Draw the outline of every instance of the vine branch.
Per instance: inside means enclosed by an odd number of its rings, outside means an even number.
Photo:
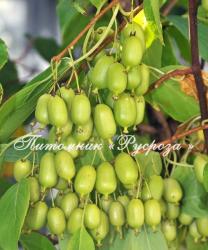
[[[190,35],[191,49],[192,65],[192,69],[198,94],[200,108],[201,114],[201,121],[208,119],[208,111],[206,97],[206,91],[204,85],[201,71],[201,67],[199,57],[198,35],[197,19],[198,1],[196,0],[189,0],[189,27]],[[205,148],[208,153],[208,128],[204,129],[205,144]]]

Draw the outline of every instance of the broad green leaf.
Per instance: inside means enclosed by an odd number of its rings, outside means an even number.
[[[26,179],[25,179],[20,182],[14,185],[4,194],[0,200],[0,219],[1,223],[0,232],[0,248],[7,250],[18,250],[18,242],[20,235],[29,204],[29,188],[28,183]]]
[[[31,114],[34,110],[38,99],[41,95],[49,91],[53,84],[51,68],[49,68],[36,77],[30,82],[21,90],[14,95],[9,98],[0,108],[0,142],[6,141],[14,132]],[[62,79],[66,74],[69,67],[69,62],[70,62],[68,58],[64,58],[58,66],[58,71],[57,69],[58,76],[58,80]]]
[[[84,227],[82,226],[72,237],[70,240],[71,248],[71,250],[94,250],[95,248],[94,242],[92,238]]]
[[[208,216],[208,195],[205,190],[202,184],[197,181],[193,168],[181,167],[177,167],[174,171],[172,177],[177,179],[180,183],[183,189],[184,195],[183,193],[182,207],[182,211],[196,218],[202,217],[204,216]]]
[[[8,53],[6,45],[2,39],[0,39],[0,69],[2,69],[6,63],[8,59]]]
[[[208,192],[208,164],[206,164],[204,168],[203,175],[203,184],[206,191]]]
[[[3,97],[3,88],[1,82],[0,84],[0,104],[1,104]]]
[[[54,250],[56,249],[50,241],[49,239],[39,233],[33,232],[29,234],[22,234],[20,240],[21,244],[24,248],[24,250]]]
[[[160,175],[160,174],[162,170],[162,163],[160,155],[158,152],[151,151],[146,155],[145,153],[139,154],[136,155],[135,158],[138,164],[143,176],[144,176],[147,178],[152,175]]]
[[[159,38],[162,43],[163,41],[162,30],[162,26],[160,20],[160,1],[158,0],[144,0],[144,11],[146,19],[153,33],[155,33],[158,38]]]

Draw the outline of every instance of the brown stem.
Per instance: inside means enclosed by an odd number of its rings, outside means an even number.
[[[208,111],[206,97],[206,92],[203,81],[201,70],[199,57],[198,36],[197,18],[198,2],[197,0],[189,0],[189,23],[191,47],[192,65],[192,69],[198,94],[199,101],[201,114],[201,121],[208,119]],[[208,129],[206,129],[205,131],[204,129],[205,145],[206,150],[208,153]]]
[[[85,27],[71,43],[61,51],[58,55],[53,57],[52,60],[57,62],[68,53],[68,50],[74,46],[82,37],[101,17],[107,12],[111,9],[117,4],[119,0],[114,0],[109,4],[96,15],[94,16],[87,26],[85,26]]]

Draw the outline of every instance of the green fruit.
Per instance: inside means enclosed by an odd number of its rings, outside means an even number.
[[[63,99],[57,95],[53,96],[51,96],[49,101],[48,104],[48,115],[50,123],[58,128],[65,126],[68,120],[68,113],[66,105]]]
[[[115,162],[115,169],[118,179],[125,185],[130,185],[135,183],[138,177],[138,170],[136,162],[135,162],[131,156],[126,153],[121,153],[116,157]]]
[[[107,27],[106,26],[102,26],[98,28],[95,30],[95,41],[98,42],[101,38],[102,37],[104,32],[106,31]],[[108,36],[112,35],[114,31],[111,29],[110,29],[107,35]]]
[[[122,93],[126,88],[127,84],[127,75],[125,71],[125,69],[123,65],[117,62],[112,64],[111,64],[108,69],[106,77],[107,86],[110,91],[114,93],[113,94],[117,96],[118,95]]]
[[[98,227],[100,223],[101,219],[101,212],[97,205],[93,204],[87,204],[86,209],[85,207],[84,222],[86,227],[90,229],[94,229]]]
[[[117,186],[117,182],[115,172],[113,166],[108,162],[103,162],[98,166],[97,171],[96,184],[96,188],[97,192],[102,194],[106,197],[115,191]]]
[[[161,209],[159,201],[154,199],[149,199],[151,200],[146,201],[144,205],[145,217],[145,223],[153,228],[153,230],[155,230],[157,225],[160,224],[161,220]]]
[[[95,184],[96,178],[96,172],[93,166],[89,165],[86,165],[82,167],[81,168],[78,172],[75,179],[74,186],[75,190],[81,197],[85,195],[90,193],[93,189]]]
[[[162,226],[162,231],[164,235],[166,240],[169,242],[173,241],[175,240],[177,235],[177,231],[175,222],[163,221]]]
[[[127,222],[130,227],[138,231],[143,226],[144,222],[144,206],[141,200],[139,199],[132,199],[129,203],[127,207],[127,213],[126,211],[127,218]]]
[[[119,96],[119,97],[115,102],[114,107],[114,111],[115,119],[118,124],[124,128],[124,133],[128,133],[128,127],[132,126],[135,124],[137,112],[136,110],[136,106],[134,98],[129,95],[130,94],[124,93],[123,94]]]
[[[99,59],[106,55],[105,51],[103,50],[102,50],[96,55],[95,56],[92,61],[93,66],[95,66],[95,65],[98,61]],[[89,76],[90,78],[90,73],[91,73],[89,70],[88,74],[89,72]]]
[[[199,242],[198,241],[201,237],[202,236],[199,232],[197,226],[196,221],[192,222],[192,223],[189,227],[189,234],[194,238],[195,242]]]
[[[56,128],[54,126],[49,130],[48,137],[48,143],[53,144],[55,144],[57,140]]]
[[[112,109],[113,109],[115,101],[112,91],[111,93],[110,90],[105,101],[106,106],[107,105]]]
[[[168,203],[167,204],[167,209],[166,213],[167,217],[169,220],[173,220],[179,217],[180,212],[180,208],[178,204]]]
[[[203,9],[206,11],[208,11],[208,1],[206,0],[202,0],[201,4],[202,4]]]
[[[89,78],[93,86],[93,88],[98,89],[102,89],[107,87],[106,83],[106,79],[107,71],[109,67],[113,62],[114,64],[114,59],[113,57],[104,55],[99,59],[95,65],[95,66],[91,71],[89,75]]]
[[[110,196],[107,197],[107,198],[104,196],[102,196],[99,203],[100,203],[100,205],[101,209],[107,213],[108,213],[110,206],[113,201],[112,197]]]
[[[184,225],[190,225],[192,223],[193,219],[193,217],[186,213],[182,212],[179,217],[178,219],[181,224]]]
[[[58,180],[57,184],[56,184],[55,188],[59,190],[66,190],[68,188],[68,184],[67,180],[64,179],[59,177]]]
[[[124,40],[121,55],[121,59],[123,64],[127,67],[132,67],[136,66],[140,64],[143,56],[143,47],[141,42],[138,38],[134,36],[130,36]]]
[[[62,198],[60,202],[60,207],[63,211],[65,215],[66,218],[68,219],[71,213],[74,209],[78,207],[79,200],[76,194],[74,193],[70,192],[66,194],[62,197]]]
[[[71,121],[69,118],[67,122],[63,127],[62,126],[60,130],[61,138],[65,138],[70,135],[72,131],[73,125],[72,121]]]
[[[65,218],[63,211],[59,208],[55,207],[51,208],[50,208],[47,215],[47,225],[51,234],[62,235],[66,227],[66,223]]]
[[[67,138],[63,140],[64,147],[65,146],[68,148],[64,149],[70,154],[72,158],[76,158],[79,154],[78,148],[77,150],[76,147],[78,143],[74,136],[68,136]]]
[[[34,203],[35,202],[39,201],[40,197],[40,186],[36,177],[29,177],[28,180],[29,184],[30,196],[30,202]]]
[[[131,22],[133,23],[128,23],[121,33],[121,38],[122,42],[124,42],[126,38],[131,37],[129,36],[134,36],[138,38],[138,40],[139,38],[142,45],[143,51],[145,50],[146,45],[144,32],[141,26],[135,22]]]
[[[93,128],[93,122],[91,118],[90,117],[89,121],[85,122],[87,123],[83,125],[76,125],[75,129],[73,134],[77,141],[81,142],[85,142],[85,141],[89,140],[92,134]]]
[[[29,176],[31,172],[32,168],[32,165],[30,161],[26,159],[20,159],[22,160],[17,160],[14,165],[13,174],[16,181],[20,181],[20,180]]]
[[[47,125],[49,124],[48,111],[48,103],[50,99],[50,94],[42,94],[44,95],[40,96],[37,102],[36,108],[35,111],[35,117],[38,122],[43,125]]]
[[[62,87],[61,88],[57,90],[57,94],[64,100],[67,106],[68,112],[70,112],[73,99],[75,97],[75,93],[73,89],[72,88],[68,88],[64,86]]]
[[[208,237],[208,217],[202,217],[204,218],[200,218],[196,219],[196,223],[198,231],[203,237]]]
[[[64,196],[63,192],[58,192],[54,201],[54,202],[57,207],[61,207],[61,200],[62,200]]]
[[[90,102],[87,96],[86,96],[82,94],[75,96],[72,102],[71,113],[71,118],[74,124],[75,123],[77,125],[83,125],[87,123],[89,121],[91,113],[91,107]]]
[[[79,208],[75,208],[71,213],[68,220],[67,225],[67,229],[68,233],[73,234],[79,229],[81,228],[82,224],[83,217],[84,213],[83,209]]]
[[[127,74],[128,79],[127,88],[128,90],[132,90],[138,87],[141,83],[141,67],[139,66],[134,66],[136,67],[132,67],[128,72],[128,76]]]
[[[162,199],[160,200],[159,201],[161,209],[161,213],[162,217],[165,217],[167,210],[167,203]]]
[[[202,154],[198,154],[195,158],[194,161],[193,166],[194,164],[194,169],[197,179],[200,183],[203,183],[203,175],[204,169],[206,165],[208,162],[208,158],[207,156]]]
[[[94,122],[97,132],[102,139],[110,139],[115,135],[116,131],[116,125],[113,114],[112,110],[106,105],[104,104],[98,104],[97,106],[96,104],[94,115]]]
[[[143,63],[140,67],[141,71],[141,84],[135,89],[135,93],[137,96],[141,96],[143,95],[148,91],[150,79],[150,71],[148,67],[144,64]]]
[[[134,125],[138,125],[138,124],[142,123],[143,119],[144,121],[145,105],[145,100],[143,96],[135,96],[134,98],[136,105],[136,119]]]
[[[56,171],[59,177],[60,177],[68,181],[69,182],[71,182],[71,179],[74,177],[75,173],[75,167],[74,162],[71,156],[67,151],[61,150],[62,151],[58,151],[55,156],[55,163]]]
[[[146,201],[152,198],[151,192],[149,186],[146,185],[148,184],[145,184],[142,189],[141,196],[143,201]]]
[[[178,181],[172,178],[168,178],[164,180],[164,192],[163,194],[164,198],[167,202],[174,203],[178,203],[182,198],[183,193],[180,185]]]
[[[117,201],[118,201],[122,204],[125,209],[127,209],[128,205],[130,201],[129,197],[126,195],[121,195],[117,197]]]
[[[45,202],[40,201],[36,203],[35,202],[34,206],[29,209],[28,214],[26,220],[26,222],[28,226],[31,230],[39,230],[45,225],[48,211],[48,208]]]
[[[150,175],[150,178],[148,182],[148,186],[151,193],[153,199],[155,199],[159,200],[163,197],[162,196],[164,189],[164,182],[161,176],[156,175],[152,175],[151,177]]]
[[[100,245],[101,247],[101,242],[107,235],[109,231],[109,221],[107,216],[102,210],[101,212],[100,223],[98,227],[92,230],[91,229],[91,233],[94,239],[97,241],[99,247]]]
[[[39,177],[39,181],[42,187],[43,186],[45,188],[50,188],[55,186],[57,182],[58,177],[57,176],[55,165],[55,163],[54,154],[50,152],[46,152],[42,157],[40,161]]]
[[[109,211],[109,217],[110,223],[114,226],[120,231],[120,227],[124,225],[125,221],[125,213],[124,208],[121,203],[117,201],[113,201],[110,206]]]

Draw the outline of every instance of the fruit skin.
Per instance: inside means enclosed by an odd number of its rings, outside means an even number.
[[[68,220],[67,225],[67,229],[68,233],[73,234],[79,229],[80,229],[81,225],[82,225],[82,221],[84,214],[84,213],[83,209],[79,208],[75,208],[71,213]]]
[[[34,203],[38,201],[40,198],[40,186],[36,177],[30,177],[28,178],[30,193],[30,202]]]
[[[151,192],[149,188],[146,183],[145,183],[142,189],[141,196],[143,201],[146,201],[152,198]]]
[[[121,153],[116,157],[115,162],[115,169],[118,179],[125,185],[130,185],[135,183],[138,177],[138,169],[136,164],[132,157],[126,153]],[[127,167],[128,165],[128,169]]]
[[[30,175],[32,169],[32,165],[30,161],[26,159],[27,160],[21,159],[19,160],[17,160],[14,165],[13,174],[16,181],[20,181],[21,179],[25,178]]]
[[[44,95],[40,96],[37,102],[37,103],[35,111],[35,117],[38,122],[43,125],[47,125],[49,124],[48,111],[48,103],[50,99],[50,94],[42,94]]]
[[[202,0],[201,4],[202,4],[203,9],[208,12],[208,1],[206,0]]]
[[[50,208],[47,215],[47,225],[49,229],[49,230],[52,234],[61,235],[64,231],[66,227],[66,223],[65,218],[63,211],[59,208],[55,207],[51,208]]]
[[[149,180],[148,183],[149,188],[152,196],[152,198],[159,200],[163,197],[162,196],[164,189],[164,182],[161,176],[156,175],[152,175]]]
[[[123,224],[124,226],[125,220],[125,213],[124,208],[121,203],[117,201],[113,201],[110,206],[109,211],[109,219],[111,224],[114,225],[119,231],[119,229]]]
[[[134,36],[130,36],[124,40],[121,55],[121,59],[123,64],[128,67],[132,67],[136,66],[141,63],[142,58],[143,54],[143,50],[141,42],[138,38]]]
[[[72,88],[68,88],[64,86],[61,87],[61,88],[57,90],[57,95],[59,95],[65,102],[67,106],[68,112],[70,112],[73,99],[75,97],[75,93],[73,89]]]
[[[102,89],[107,87],[106,83],[106,79],[107,71],[109,67],[113,62],[114,64],[114,58],[111,56],[104,55],[96,62],[95,66],[91,71],[89,75],[89,78],[92,83],[93,87],[96,89]]]
[[[100,223],[101,219],[101,212],[97,205],[93,204],[87,204],[85,209],[84,220],[85,226],[90,229],[94,229],[98,227]]]
[[[162,199],[160,200],[159,201],[161,209],[161,214],[163,218],[166,216],[167,208],[167,203]]]
[[[81,94],[75,96],[72,102],[71,111],[71,120],[77,125],[83,125],[89,121],[91,113],[91,107],[90,102],[87,96]]]
[[[116,125],[113,114],[112,110],[106,105],[104,104],[98,104],[97,106],[96,104],[94,115],[94,122],[96,130],[99,135],[102,139],[110,139],[115,135],[116,131]]]
[[[67,151],[61,150],[62,151],[58,151],[55,156],[55,163],[56,171],[59,177],[60,177],[68,181],[69,182],[71,182],[71,179],[74,177],[75,173],[75,167],[74,162],[71,156]]]
[[[196,223],[198,231],[203,237],[208,237],[208,217],[202,217],[204,218],[200,218],[196,219]]]
[[[62,198],[60,202],[60,207],[63,211],[65,215],[66,218],[68,219],[73,210],[78,207],[79,200],[76,194],[71,192],[70,192],[66,194],[62,197]]]
[[[28,227],[33,230],[39,230],[45,225],[48,211],[48,208],[45,202],[40,201],[36,203],[35,202],[34,206],[29,209],[28,214],[26,218],[26,222]]]
[[[129,203],[127,207],[126,215],[127,217],[127,221],[128,225],[134,229],[139,230],[142,226],[144,223],[144,207],[143,202],[139,199],[132,199]]]
[[[193,217],[188,214],[187,214],[183,212],[179,215],[178,221],[179,219],[179,222],[183,225],[190,225],[192,223],[193,219]]]
[[[127,84],[127,73],[126,75],[125,69],[123,65],[117,62],[112,64],[111,64],[108,69],[106,77],[107,86],[110,91],[111,91],[117,96],[123,92],[126,88]]]
[[[208,162],[208,157],[205,155],[201,154],[197,154],[197,156],[195,157],[193,165],[194,165],[194,169],[196,176],[197,180],[201,183],[203,183],[203,175],[204,169],[206,165]]]
[[[108,213],[109,211],[110,206],[113,201],[112,197],[110,196],[107,197],[107,198],[104,196],[102,196],[99,203],[100,207],[104,212]]]
[[[96,188],[97,192],[102,194],[106,197],[108,197],[108,195],[112,193],[116,190],[117,184],[117,182],[115,172],[113,166],[108,162],[103,162],[98,166],[97,171],[96,184]]]
[[[45,188],[50,188],[56,185],[58,177],[57,176],[55,165],[54,156],[54,154],[50,152],[46,152],[42,157],[40,161],[39,177],[39,181],[42,187],[43,186]]]
[[[164,198],[167,202],[174,203],[178,203],[182,198],[183,193],[180,185],[178,181],[172,178],[167,178],[165,179],[164,180],[164,192],[163,194]]]
[[[90,118],[88,122],[86,124],[77,126],[76,125],[75,130],[73,134],[77,141],[81,142],[85,142],[85,141],[89,140],[92,134],[93,128],[93,122],[91,118]]]
[[[136,106],[136,119],[134,124],[135,126],[141,123],[142,123],[143,119],[144,121],[145,107],[145,100],[143,96],[135,96],[134,98]]]
[[[65,195],[61,192],[58,192],[55,198],[54,202],[57,207],[61,207],[61,202],[64,196]]]
[[[113,93],[109,91],[107,97],[105,101],[106,106],[107,105],[112,109],[113,109],[115,101]]]
[[[63,99],[57,95],[53,96],[51,96],[49,101],[48,104],[48,115],[50,123],[55,126],[59,128],[64,126],[67,122],[68,120],[68,113],[66,105]]]
[[[86,165],[82,167],[81,168],[78,172],[75,179],[74,186],[75,190],[81,197],[85,195],[90,193],[93,189],[95,184],[96,178],[96,172],[93,166],[89,165]]]
[[[196,221],[193,221],[191,225],[189,227],[189,234],[193,237],[195,242],[199,242],[198,241],[201,237],[201,235],[198,230],[197,226]]]
[[[144,203],[145,223],[148,225],[152,226],[153,230],[156,230],[156,226],[161,223],[161,209],[159,201],[158,201],[154,199],[150,199]]]
[[[144,64],[142,64],[141,66],[140,64],[141,76],[141,84],[135,89],[135,93],[137,96],[141,96],[145,94],[147,91],[149,87],[150,77],[150,71],[148,67]]]
[[[96,228],[92,230],[91,229],[91,233],[93,237],[97,242],[98,246],[101,246],[101,242],[107,235],[109,231],[109,220],[107,215],[101,210],[101,218],[100,225]]]
[[[177,235],[176,225],[175,222],[165,221],[163,221],[162,226],[162,231],[167,241],[170,242],[175,240]]]
[[[177,218],[178,218],[178,217],[180,213],[180,208],[178,204],[171,203],[167,203],[167,208],[166,215],[169,220],[173,220]]]
[[[61,138],[65,138],[71,134],[73,128],[73,124],[71,120],[69,118],[67,122],[63,127],[62,127],[60,132],[61,134]]]
[[[68,184],[67,180],[64,179],[59,177],[58,180],[57,184],[56,184],[55,188],[59,190],[66,190],[68,188]]]
[[[76,148],[76,146],[78,143],[74,136],[72,135],[69,136],[63,140],[63,144],[67,147],[66,150],[71,156],[73,159],[77,157],[79,155],[79,151],[75,148],[72,148],[75,146]]]
[[[103,34],[107,28],[106,26],[100,26],[102,27],[98,27],[95,31],[95,41],[98,42],[103,35]],[[107,35],[108,36],[112,35],[114,31],[112,30],[114,29],[110,29]]]
[[[126,210],[130,201],[129,197],[126,195],[121,195],[117,197],[117,201],[118,201],[122,204],[125,209]]]
[[[115,102],[114,107],[114,111],[115,119],[118,124],[124,128],[124,134],[126,131],[126,133],[128,132],[127,128],[134,125],[135,123],[137,114],[135,101],[134,98],[129,95],[130,94],[123,93],[123,94],[119,96],[119,97]]]
[[[141,83],[141,67],[139,66],[134,66],[136,67],[132,67],[128,72],[127,77],[128,77],[127,88],[128,90],[132,90],[138,87]]]

